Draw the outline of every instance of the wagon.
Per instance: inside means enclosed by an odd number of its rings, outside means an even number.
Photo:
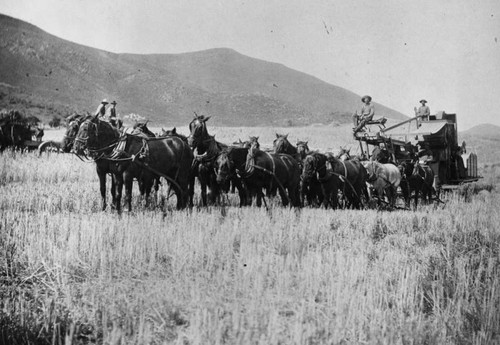
[[[375,148],[384,145],[392,161],[398,164],[415,158],[416,145],[422,147],[426,146],[432,151],[434,160],[431,167],[438,179],[441,189],[453,189],[462,184],[478,181],[481,177],[478,173],[476,153],[466,153],[466,145],[464,141],[460,146],[458,142],[457,119],[456,114],[448,114],[442,111],[434,115],[426,116],[417,116],[401,122],[386,128],[383,123],[367,124],[363,131],[355,132],[354,139],[358,141],[363,155],[370,158]]]

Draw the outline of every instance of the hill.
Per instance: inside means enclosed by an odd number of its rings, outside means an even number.
[[[117,54],[81,45],[55,37],[30,24],[4,15],[0,15],[0,107],[20,107],[28,112],[46,119],[54,115],[62,116],[71,112],[93,112],[102,98],[115,99],[118,103],[118,112],[122,114],[137,113],[160,125],[184,124],[191,119],[193,111],[214,116],[214,124],[230,126],[305,125],[313,123],[349,123],[351,111],[360,105],[360,96],[343,88],[329,84],[314,77],[279,64],[248,57],[230,49],[221,48],[182,54],[155,54],[151,55]],[[405,119],[405,115],[376,103],[377,115],[398,119]]]
[[[500,127],[495,125],[489,124],[480,124],[460,133],[461,135],[480,138],[485,139],[500,141]]]

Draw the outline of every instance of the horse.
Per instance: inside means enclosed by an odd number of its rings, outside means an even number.
[[[323,195],[321,189],[321,185],[315,176],[313,176],[305,182],[301,177],[300,192],[301,204],[304,205],[307,199],[307,201],[310,206],[315,204],[320,205],[323,203]],[[304,160],[307,155],[311,153],[311,151],[308,146],[308,141],[300,141],[298,140],[296,144],[297,152],[296,158],[298,158],[301,169],[303,169],[304,164]]]
[[[136,134],[141,134],[147,137],[156,137],[155,135],[147,126],[148,121],[144,122],[136,122],[133,126],[132,134],[138,135]]]
[[[433,191],[434,174],[428,165],[422,165],[418,162],[402,162],[400,171],[401,169],[403,171],[401,184],[400,184],[403,195],[407,207],[409,207],[412,194],[414,192],[414,208],[416,209],[418,205],[418,200],[420,193],[422,196],[423,203],[427,203],[431,202]]]
[[[298,155],[300,160],[303,161],[303,160],[310,152],[310,150],[308,146],[308,141],[297,141],[296,146]]]
[[[175,127],[171,129],[166,129],[162,128],[160,134],[159,133],[158,137],[177,137],[181,139],[187,144],[188,142],[188,140],[186,136],[177,132],[177,128]]]
[[[303,159],[303,164],[304,164],[301,176],[302,183],[308,183],[314,179],[319,183],[321,192],[321,201],[326,209],[330,205],[333,209],[337,208],[338,200],[339,177],[330,171],[327,166],[328,159],[326,155],[318,152],[311,152]]]
[[[214,168],[214,162],[217,156],[222,150],[227,149],[228,146],[215,140],[215,136],[210,136],[207,130],[206,123],[210,118],[203,115],[198,116],[196,113],[194,118],[189,124],[190,134],[188,138],[188,144],[195,152],[192,166],[194,175],[190,183],[190,191],[194,190],[194,176],[197,176],[201,187],[201,197],[203,206],[208,206],[208,200],[212,204],[215,203],[220,194],[220,187],[216,180]],[[210,191],[207,200],[207,186]]]
[[[360,160],[354,159],[343,161],[332,155],[327,155],[328,161],[331,167],[332,173],[338,176],[340,180],[340,187],[342,187],[343,196],[344,196],[353,208],[360,209],[362,206],[362,197],[368,198],[366,186],[366,181],[368,177],[368,173]]]
[[[106,159],[112,152],[118,141],[120,135],[119,131],[107,122],[100,120],[96,117],[87,117],[76,127],[74,125],[68,126],[67,134],[63,140],[64,145],[62,149],[66,151],[70,147],[71,152],[81,155],[90,155],[96,164],[96,170],[99,180],[100,190],[102,202],[102,210],[106,210],[106,175],[111,173],[111,185],[112,207],[120,211],[120,204],[116,197],[116,171],[114,162]],[[72,135],[75,127],[79,129],[74,137]]]
[[[232,186],[238,190],[240,201],[240,207],[249,205],[247,192],[242,180],[238,175],[237,171],[244,170],[248,149],[240,147],[229,147],[228,149],[220,152],[217,156],[214,163],[215,167],[216,181],[221,187],[223,189],[228,187],[229,182],[231,182]]]
[[[396,199],[396,192],[401,180],[401,174],[399,169],[394,165],[389,163],[385,164],[375,161],[363,161],[362,163],[368,173],[367,183],[371,184],[377,193],[378,199],[378,204],[380,207],[383,197],[387,197],[389,206],[394,207]]]
[[[276,133],[276,138],[273,142],[273,148],[275,153],[282,154],[288,154],[292,156],[293,157],[297,157],[296,159],[300,159],[298,156],[297,148],[292,145],[287,139],[288,135],[289,134],[283,135]]]
[[[67,123],[66,131],[63,137],[62,142],[62,148],[63,152],[67,153],[71,152],[76,137],[81,124],[84,120],[92,118],[90,116],[86,116],[75,114],[66,119]]]
[[[292,156],[285,154],[279,154],[262,151],[258,148],[258,142],[254,142],[248,151],[245,167],[244,171],[240,171],[240,175],[248,189],[251,196],[257,196],[257,206],[261,207],[263,195],[262,189],[271,190],[276,186],[281,197],[282,203],[285,207],[289,205],[296,207],[300,207],[300,197],[299,193],[300,181],[300,168],[297,162]]]
[[[116,185],[116,193],[112,193],[117,210],[121,210],[121,199],[123,187],[125,184],[125,201],[128,211],[132,211],[131,200],[133,177],[143,180],[147,202],[154,179],[158,176],[166,178],[171,184],[177,197],[177,209],[186,208],[187,200],[187,194],[191,163],[193,159],[193,155],[188,145],[178,138],[173,137],[167,138],[159,138],[147,137],[129,134],[118,135],[118,131],[107,122],[94,118],[84,121],[75,140],[75,149],[79,154],[85,149],[98,158],[95,163],[103,162],[107,164],[113,174]],[[101,187],[101,194],[105,185]]]

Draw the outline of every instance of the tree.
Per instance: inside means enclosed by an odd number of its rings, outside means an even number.
[[[50,127],[55,128],[55,127],[59,127],[61,123],[61,118],[57,116],[53,116],[53,117],[49,123],[48,123]]]
[[[37,126],[40,122],[41,122],[39,118],[33,115],[27,117],[27,122],[31,125]]]

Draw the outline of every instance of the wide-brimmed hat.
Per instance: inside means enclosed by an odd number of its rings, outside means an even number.
[[[420,103],[426,103],[428,102],[424,99],[420,100]]]
[[[372,97],[368,95],[366,95],[362,97],[361,100],[363,103],[366,98],[370,101],[372,100]]]
[[[108,103],[107,99],[103,99],[101,103],[104,104],[108,104]]]
[[[114,99],[111,103],[111,104],[116,105],[117,103]]]

